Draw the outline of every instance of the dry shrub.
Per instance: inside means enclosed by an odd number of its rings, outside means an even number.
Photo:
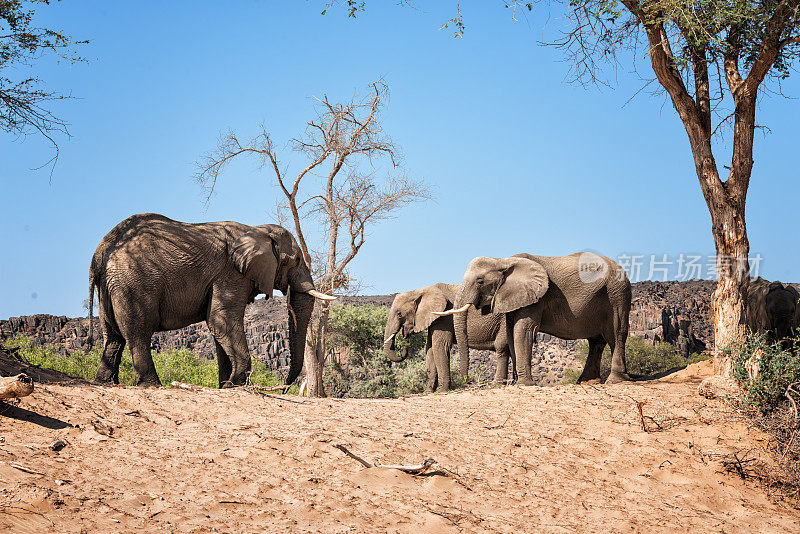
[[[733,472],[744,478],[751,478],[759,480],[767,486],[775,496],[793,501],[794,505],[800,507],[800,423],[790,402],[786,400],[767,413],[746,404],[741,404],[739,409],[750,423],[769,436],[767,448],[770,457],[765,459],[748,454],[731,455],[723,460],[726,470]]]
[[[745,478],[754,478],[763,482],[778,496],[792,499],[796,505],[800,505],[800,418],[798,411],[800,399],[800,340],[795,339],[783,344],[771,343],[762,335],[755,335],[748,338],[740,350],[733,354],[733,374],[743,389],[743,394],[737,405],[740,412],[750,424],[769,436],[768,450],[770,458],[747,457],[746,461],[734,455],[723,462],[727,469]],[[758,364],[758,373],[748,373],[748,366],[755,360]]]

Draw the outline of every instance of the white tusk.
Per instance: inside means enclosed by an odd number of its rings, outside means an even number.
[[[447,316],[457,314],[465,313],[468,309],[470,305],[471,304],[467,304],[458,309],[454,309],[442,312],[433,312],[434,315],[441,316]]]
[[[395,336],[395,334],[393,334],[384,340],[384,345],[388,344]]]
[[[337,300],[337,297],[325,294],[313,289],[306,292],[316,298],[327,301]]]

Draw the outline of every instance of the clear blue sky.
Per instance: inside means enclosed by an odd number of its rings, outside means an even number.
[[[382,78],[391,86],[391,102],[385,114],[385,129],[403,149],[406,171],[434,187],[435,199],[406,209],[374,229],[352,268],[368,294],[397,292],[441,281],[459,282],[468,261],[475,256],[506,256],[521,252],[560,255],[587,248],[616,258],[619,254],[667,255],[714,253],[709,216],[699,188],[683,127],[666,98],[642,92],[626,105],[642,84],[625,64],[613,89],[565,84],[567,67],[557,49],[539,47],[545,14],[534,14],[527,22],[515,23],[500,2],[461,2],[468,29],[463,40],[438,27],[455,12],[455,2],[426,2],[427,13],[376,1],[354,22],[338,11],[321,17],[322,1],[156,2],[65,1],[41,9],[38,23],[93,41],[83,51],[92,63],[70,66],[45,59],[36,68],[48,86],[80,98],[53,106],[71,125],[72,139],[59,139],[62,154],[53,174],[32,169],[49,159],[49,147],[34,136],[22,141],[0,135],[0,255],[0,318],[38,313],[81,315],[88,290],[88,263],[98,242],[117,222],[136,212],[158,212],[182,221],[235,220],[251,224],[272,222],[277,193],[273,179],[248,162],[231,166],[209,206],[192,176],[196,159],[214,146],[219,133],[229,128],[248,134],[263,120],[279,145],[300,134],[313,111],[309,97],[326,93],[335,100],[346,99],[375,79]],[[760,271],[766,278],[800,282],[796,203],[800,193],[796,101],[773,96],[762,100],[757,121],[772,128],[771,135],[757,134],[755,164],[748,201],[747,222],[752,252],[764,256]],[[787,95],[800,97],[797,77],[782,86]],[[303,159],[287,150],[284,160],[296,167]],[[559,21],[553,16],[544,34],[557,30]],[[718,153],[719,164],[728,164],[728,151]],[[650,75],[648,64],[639,58],[642,73]]]

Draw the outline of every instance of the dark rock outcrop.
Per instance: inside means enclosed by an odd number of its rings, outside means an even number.
[[[633,285],[633,296],[630,320],[630,334],[644,338],[653,343],[660,342],[668,342],[676,345],[684,356],[694,352],[699,353],[713,345],[713,333],[711,299],[716,284],[712,281],[704,280],[694,280],[685,282],[641,282]]]

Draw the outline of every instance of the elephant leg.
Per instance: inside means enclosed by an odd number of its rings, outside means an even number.
[[[428,331],[427,337],[425,354],[426,370],[427,377],[426,386],[426,392],[431,393],[436,390],[438,378],[436,365],[431,342],[431,335]]]
[[[606,345],[605,339],[601,336],[596,336],[588,339],[589,349],[585,366],[580,376],[576,382],[579,383],[600,378],[600,370],[602,355]]]
[[[231,387],[245,385],[251,368],[251,362],[244,329],[244,310],[246,298],[222,287],[214,287],[206,321],[216,341],[227,356],[227,363],[221,359],[219,365],[220,387]],[[226,380],[221,379],[227,374]]]
[[[517,367],[516,358],[510,355],[510,347],[509,350],[509,359],[511,363],[512,368],[511,373],[512,383],[516,383],[518,379],[518,374]]]
[[[511,331],[509,338],[509,345],[513,347],[513,352],[516,362],[516,369],[519,377],[517,381],[518,385],[534,385],[531,373],[531,358],[533,345],[540,322],[541,311],[536,309],[523,308],[513,313],[513,318],[507,322]]]
[[[513,337],[513,325],[510,314],[506,314],[505,326],[507,335],[509,358],[512,363],[513,367],[512,377],[513,379],[513,383],[516,383],[518,379],[517,372],[517,358],[516,351],[514,346]]]
[[[508,376],[508,372],[509,358],[510,354],[507,347],[496,348],[496,371],[494,379],[495,385],[503,385],[506,383]]]
[[[434,330],[431,334],[431,341],[432,353],[437,372],[438,380],[438,386],[437,391],[446,391],[450,390],[451,379],[450,364],[450,351],[453,345],[452,332],[445,330]]]
[[[215,345],[218,363],[218,375],[219,387],[222,388],[224,383],[228,382],[230,379],[232,371],[232,363],[230,358],[220,343],[215,338]]]
[[[127,341],[131,350],[134,372],[135,382],[137,386],[162,386],[156,371],[152,358],[150,345],[152,334],[148,335],[137,335]]]
[[[611,384],[626,381],[631,379],[628,373],[625,355],[625,347],[628,335],[629,322],[628,321],[628,314],[623,310],[614,310],[613,317],[613,332],[611,336],[607,338],[612,351],[611,372],[605,383]]]
[[[212,330],[216,341],[228,357],[220,359],[219,377],[227,376],[226,380],[221,381],[220,387],[231,387],[244,385],[251,369],[250,358],[243,329],[235,329],[226,332],[226,326],[222,319],[215,319]]]
[[[103,352],[96,377],[96,381],[103,383],[110,383],[119,384],[119,368],[123,351],[125,346],[125,339],[118,333],[106,325],[105,332],[105,340]]]
[[[126,286],[116,293],[110,295],[112,315],[117,328],[109,328],[109,333],[116,330],[124,339],[130,349],[133,363],[135,385],[140,386],[161,386],[151,354],[151,344],[152,336],[160,323],[158,295],[150,293],[143,293],[133,288]],[[117,359],[117,370],[119,364]]]

